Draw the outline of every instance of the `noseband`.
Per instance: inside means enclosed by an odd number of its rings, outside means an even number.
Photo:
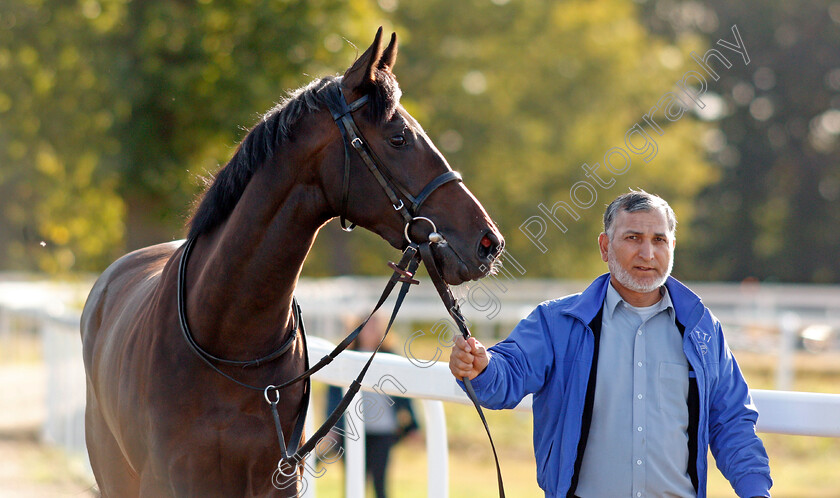
[[[341,89],[340,82],[327,88],[329,99],[327,99],[329,110],[341,133],[344,147],[344,170],[340,218],[341,228],[350,232],[356,224],[346,225],[346,218],[349,201],[349,188],[351,153],[351,147],[356,151],[387,195],[395,211],[401,214],[407,226],[415,219],[419,209],[428,197],[438,188],[452,181],[462,182],[462,177],[458,172],[448,171],[440,175],[427,184],[416,197],[397,181],[393,177],[379,159],[364,138],[352,117],[352,113],[364,106],[370,98],[366,95],[348,105]],[[405,205],[400,196],[409,202],[409,206]]]

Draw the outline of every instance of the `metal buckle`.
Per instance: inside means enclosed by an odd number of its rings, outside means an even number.
[[[392,207],[393,207],[395,211],[399,211],[404,208],[404,204],[401,198],[399,201],[399,205],[393,205],[392,203]]]
[[[364,144],[364,142],[358,137],[356,137],[351,140],[351,144],[355,149],[360,150],[361,150]]]

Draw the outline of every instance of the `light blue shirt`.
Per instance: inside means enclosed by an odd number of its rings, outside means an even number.
[[[667,288],[661,286],[662,299],[651,307],[636,308],[626,303],[610,283],[604,301],[592,419],[576,492],[580,498],[627,497],[693,497],[695,492],[687,471],[688,459],[688,363],[682,348],[682,337],[675,323],[674,309]]]

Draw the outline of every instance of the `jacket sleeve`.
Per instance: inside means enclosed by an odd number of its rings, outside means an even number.
[[[519,323],[505,340],[488,349],[490,359],[487,368],[472,381],[473,386],[480,403],[487,408],[496,409],[513,408],[528,394],[538,391],[544,385],[554,361],[553,347],[545,314],[544,305],[541,305]],[[463,384],[459,379],[458,383],[463,390]]]
[[[711,386],[709,419],[710,439],[710,447],[720,471],[730,482],[738,497],[770,496],[769,490],[772,485],[768,457],[762,442],[756,434],[755,429],[758,413],[752,401],[747,384],[722,334],[720,323],[715,320],[715,332],[719,341],[719,367],[716,385]]]

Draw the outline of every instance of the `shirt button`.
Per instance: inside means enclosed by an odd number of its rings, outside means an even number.
[[[637,395],[637,398],[641,400],[642,398],[643,400],[643,396],[641,393]]]
[[[638,367],[642,367],[643,363],[642,362],[638,362],[637,365]]]
[[[641,492],[637,492],[636,495],[636,497],[641,497],[642,495],[642,493]]]
[[[638,428],[637,426],[637,431],[640,432],[644,429],[640,426]]]
[[[637,466],[638,465],[642,465],[642,460],[640,459],[636,461]]]
[[[640,329],[637,331],[637,335],[641,336],[643,332],[642,329]]]

